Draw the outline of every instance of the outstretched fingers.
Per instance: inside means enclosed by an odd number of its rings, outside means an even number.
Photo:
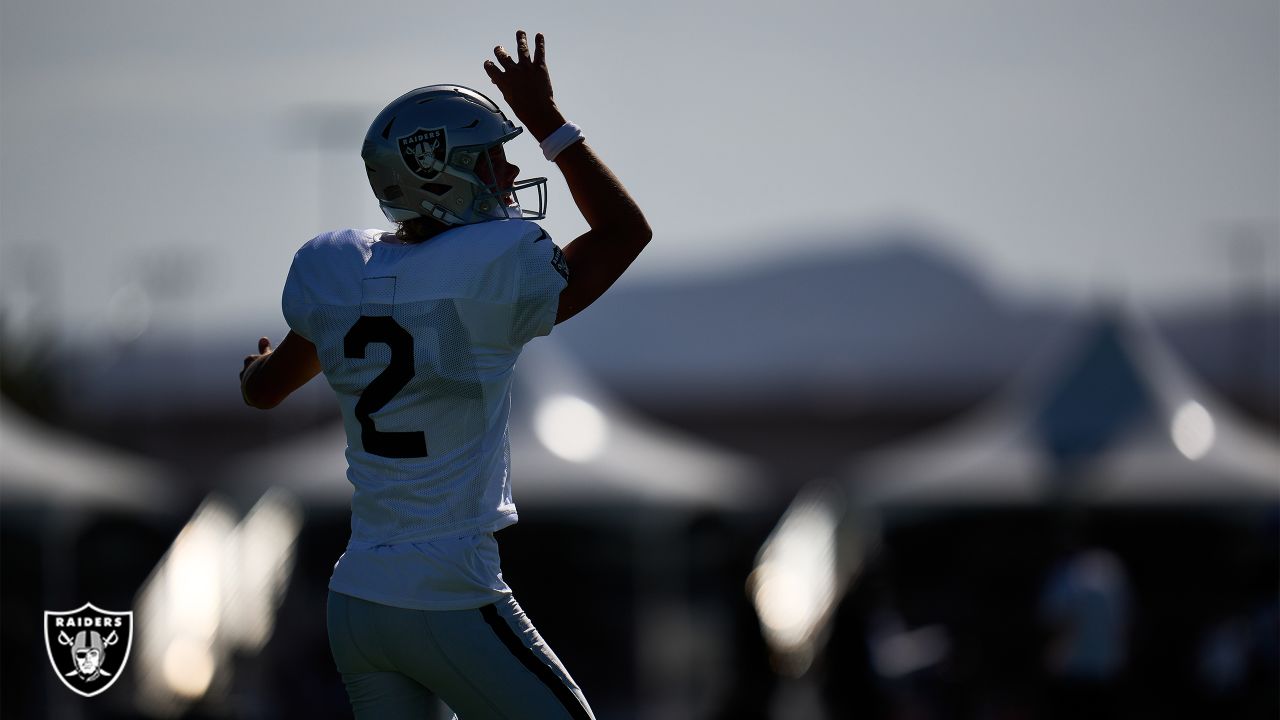
[[[503,69],[509,71],[514,69],[517,65],[505,48],[500,45],[494,48],[494,54]]]
[[[483,63],[483,67],[486,73],[495,84],[498,84],[503,75],[502,70],[491,60],[487,60]]]
[[[509,71],[521,66],[527,66],[533,64],[545,66],[545,40],[541,33],[536,34],[535,41],[535,53],[532,60],[530,56],[528,37],[527,33],[519,29],[516,33],[516,45],[517,53],[514,59],[502,45],[494,47],[495,57],[503,70]],[[488,72],[493,61],[486,61],[485,67]],[[491,78],[494,75],[490,71]]]
[[[545,59],[545,38],[540,32],[534,36],[534,54],[530,56],[530,36],[524,31],[516,31],[516,58],[500,45],[494,48],[494,60],[484,61],[485,72],[501,92],[517,117],[527,126],[535,137],[543,138],[565,122],[552,100],[552,90]]]
[[[517,49],[517,56],[521,64],[529,64],[530,58],[527,34],[522,30],[516,31]]]

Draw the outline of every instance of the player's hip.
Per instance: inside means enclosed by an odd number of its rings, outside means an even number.
[[[594,718],[580,690],[512,596],[479,608],[436,611],[399,608],[363,600],[331,591],[328,604],[328,628],[333,657],[348,686],[385,675],[411,679],[443,700],[462,718],[530,717],[535,718]]]

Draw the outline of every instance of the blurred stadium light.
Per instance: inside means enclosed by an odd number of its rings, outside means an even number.
[[[1174,413],[1171,423],[1170,432],[1174,443],[1178,450],[1190,460],[1199,460],[1212,448],[1215,438],[1215,424],[1212,417],[1201,403],[1189,399]]]
[[[138,622],[138,704],[154,716],[169,717],[180,715],[189,705],[226,688],[230,678],[231,652],[258,653],[270,636],[278,606],[292,568],[294,545],[302,520],[296,501],[283,490],[266,493],[238,525],[229,505],[211,496],[199,507],[140,590],[135,605]]]
[[[875,536],[871,523],[850,523],[846,495],[837,484],[817,482],[802,490],[786,511],[763,545],[748,581],[748,590],[754,603],[764,637],[772,652],[776,670],[792,677],[801,676],[808,670],[823,641],[827,622],[846,585],[860,568],[863,558],[869,555]]]
[[[585,462],[600,456],[607,440],[608,426],[602,413],[592,404],[580,398],[569,395],[556,395],[541,400],[535,413],[534,430],[538,438],[547,449],[560,457],[573,462]]]
[[[276,611],[292,571],[294,559],[293,547],[302,524],[302,513],[295,499],[285,491],[272,489],[265,494],[233,531],[228,546],[230,564],[228,601],[222,615],[225,634],[238,649],[250,654],[259,652],[271,636]]]
[[[544,338],[526,347],[517,366],[517,384],[513,392],[511,438],[516,501],[565,506],[606,503],[643,503],[648,505],[731,511],[758,509],[770,499],[761,469],[746,457],[728,452],[644,418],[595,383],[589,372],[553,338]]]
[[[141,588],[135,609],[139,631],[137,653],[140,705],[161,716],[176,715],[186,703],[202,697],[209,688],[222,661],[213,654],[221,648],[215,643],[221,610],[221,557],[225,543],[235,524],[231,510],[217,499],[210,499],[201,505],[177,537],[153,574]]]

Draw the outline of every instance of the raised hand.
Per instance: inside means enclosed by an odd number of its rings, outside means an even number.
[[[506,49],[499,45],[493,50],[498,62],[485,60],[484,69],[518,118],[540,143],[566,121],[554,102],[551,84],[545,58],[545,40],[541,33],[536,34],[534,55],[530,57],[527,34],[522,29],[516,32],[517,57],[513,59]]]
[[[620,182],[585,142],[576,142],[556,155],[554,162],[563,174],[571,195],[591,229],[564,247],[564,255],[571,269],[568,284],[560,294],[556,322],[562,322],[593,303],[622,274],[652,237],[652,232],[642,212]],[[526,32],[516,31],[517,55],[514,59],[501,45],[493,49],[497,62],[485,61],[484,68],[518,118],[540,143],[566,123],[554,100],[545,55],[545,41],[541,34],[535,35],[535,52],[530,57]]]

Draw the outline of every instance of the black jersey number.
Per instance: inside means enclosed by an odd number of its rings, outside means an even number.
[[[415,458],[428,456],[425,431],[389,432],[378,430],[371,415],[381,409],[408,384],[415,374],[414,342],[412,336],[390,316],[361,316],[344,337],[344,356],[351,359],[364,359],[367,345],[374,343],[384,343],[390,350],[391,360],[387,368],[366,387],[355,407],[355,414],[362,428],[361,437],[365,451],[381,456],[393,458]]]

